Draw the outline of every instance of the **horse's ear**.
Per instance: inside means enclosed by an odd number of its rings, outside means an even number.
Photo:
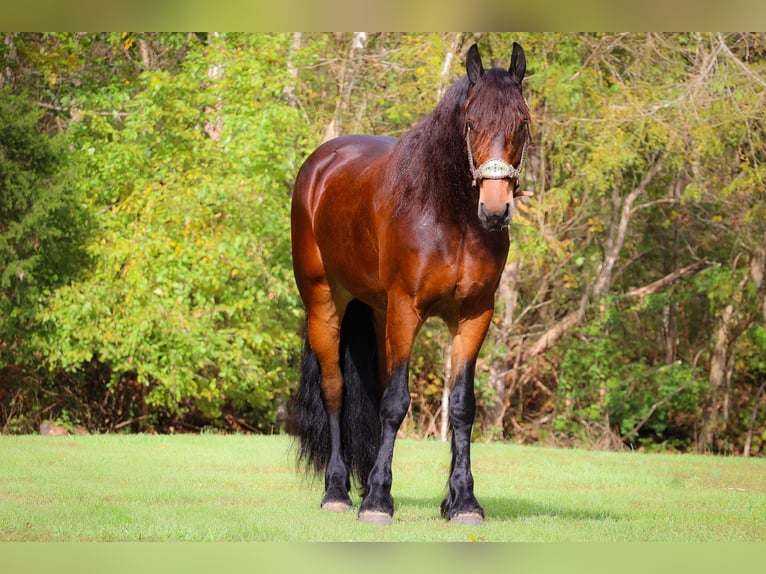
[[[515,79],[520,86],[526,72],[526,60],[523,48],[518,43],[513,42],[512,56],[509,71],[513,79]]]
[[[468,51],[466,59],[466,69],[469,80],[472,85],[477,83],[484,71],[477,45],[473,44]]]

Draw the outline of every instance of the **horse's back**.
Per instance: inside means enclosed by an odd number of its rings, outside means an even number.
[[[378,161],[386,155],[397,140],[391,137],[363,135],[348,135],[335,138],[321,144],[306,160],[300,170],[296,179],[293,202],[302,202],[309,211],[313,212],[326,190],[341,189],[351,190],[358,186],[365,173],[383,165]]]

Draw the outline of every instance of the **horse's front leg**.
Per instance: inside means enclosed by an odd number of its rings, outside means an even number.
[[[380,406],[380,417],[381,439],[376,461],[368,477],[366,494],[360,506],[358,517],[360,521],[386,525],[391,522],[394,508],[391,492],[392,482],[392,463],[395,439],[400,426],[409,408],[410,398],[408,383],[409,371],[409,361],[414,339],[421,325],[419,318],[412,313],[410,305],[396,306],[390,300],[385,323],[385,342],[388,378],[388,383],[382,395]],[[398,312],[403,308],[405,312]]]
[[[478,316],[461,320],[458,325],[453,341],[452,350],[452,365],[454,382],[449,401],[449,413],[452,432],[452,457],[447,496],[441,504],[441,515],[454,523],[469,524],[474,525],[483,523],[484,511],[474,495],[474,481],[471,469],[470,447],[472,430],[476,408],[474,386],[475,366],[479,350],[486,334],[492,314],[491,309]]]

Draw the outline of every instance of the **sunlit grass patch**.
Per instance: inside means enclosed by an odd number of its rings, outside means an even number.
[[[319,510],[323,480],[310,481],[296,470],[290,439],[284,436],[204,435],[198,436],[104,435],[70,437],[0,436],[0,541],[17,541],[567,541],[761,541],[766,533],[766,461],[758,459],[560,450],[504,444],[474,444],[473,460],[477,496],[485,507],[487,522],[478,528],[449,525],[439,516],[439,505],[445,493],[450,453],[448,443],[404,439],[397,442],[394,460],[395,521],[388,528],[357,523],[358,493],[353,492],[354,510],[340,515]]]

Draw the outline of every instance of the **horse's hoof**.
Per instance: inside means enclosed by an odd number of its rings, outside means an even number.
[[[457,514],[450,518],[450,523],[454,524],[470,526],[476,526],[484,524],[484,519],[481,514],[473,512],[469,513],[463,513]]]
[[[352,504],[348,502],[344,501],[328,501],[321,504],[321,509],[327,511],[339,513],[346,512],[352,508]]]
[[[358,517],[358,521],[366,523],[380,525],[387,525],[391,524],[392,520],[392,516],[384,512],[380,511],[360,511]]]

